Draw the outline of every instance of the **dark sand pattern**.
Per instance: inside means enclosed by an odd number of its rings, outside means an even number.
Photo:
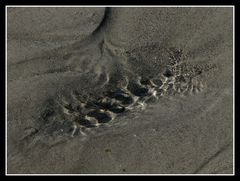
[[[48,107],[41,116],[41,123],[43,120],[44,123],[41,128],[44,135],[53,136],[68,136],[72,137],[77,136],[87,136],[89,132],[97,129],[101,132],[102,127],[108,127],[115,123],[118,117],[129,114],[137,110],[145,110],[148,104],[155,103],[164,96],[186,96],[199,93],[204,89],[203,81],[201,79],[201,75],[216,67],[206,64],[203,68],[196,65],[188,65],[181,50],[172,48],[168,50],[169,58],[169,64],[164,67],[163,71],[155,76],[147,76],[149,77],[131,73],[131,78],[128,77],[128,72],[126,72],[123,78],[119,78],[113,82],[108,82],[102,87],[103,91],[99,94],[90,93],[84,94],[75,90],[70,90],[70,99],[66,100],[64,97],[60,100],[48,100],[49,104],[53,104],[52,106]],[[100,76],[99,78],[99,82],[103,83],[105,79]],[[96,87],[96,93],[100,87]],[[106,75],[106,71],[105,73],[101,73],[101,75]],[[112,77],[110,74],[109,81]]]

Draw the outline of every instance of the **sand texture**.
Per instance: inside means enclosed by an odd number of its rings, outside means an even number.
[[[8,7],[7,12],[7,172],[12,174],[16,173],[75,174],[199,174],[233,174],[233,33],[233,9],[229,7],[153,7],[131,8],[75,7],[69,8],[51,7]]]

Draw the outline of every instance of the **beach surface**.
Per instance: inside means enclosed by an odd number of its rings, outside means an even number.
[[[7,7],[7,14],[7,174],[14,174],[203,174],[233,174],[233,7],[227,7],[125,7],[30,7]]]

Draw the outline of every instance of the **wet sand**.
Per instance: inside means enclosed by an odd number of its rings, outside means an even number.
[[[76,174],[221,174],[233,174],[233,75],[233,9],[229,7],[214,8],[206,7],[188,8],[184,7],[124,8],[75,8],[15,8],[9,7],[7,11],[7,149],[7,171],[10,175],[15,173]]]

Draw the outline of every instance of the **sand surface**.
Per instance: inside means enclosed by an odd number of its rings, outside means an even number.
[[[144,8],[53,8],[9,7],[7,11],[7,172],[12,174],[17,173],[30,173],[99,174],[127,174],[198,174],[233,173],[233,69],[233,11],[232,7],[218,8],[209,7],[187,8],[166,7]]]

